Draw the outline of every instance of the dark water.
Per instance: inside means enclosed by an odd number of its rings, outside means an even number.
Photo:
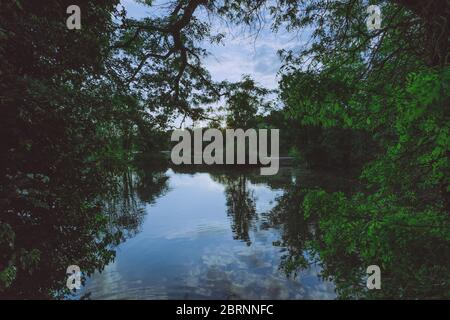
[[[289,168],[282,168],[279,174],[273,177],[262,177],[256,172],[175,172],[169,168],[164,174],[164,192],[149,201],[145,196],[145,182],[140,184],[141,191],[135,192],[128,203],[134,205],[142,215],[140,223],[129,237],[116,248],[116,257],[101,273],[97,271],[87,279],[84,287],[73,298],[110,299],[189,299],[204,298],[227,299],[335,299],[334,284],[320,277],[321,266],[314,262],[307,251],[303,252],[295,247],[301,233],[314,233],[313,227],[302,224],[303,220],[289,213],[290,202],[294,201],[293,208],[298,204],[295,196],[286,198],[290,186],[298,184],[302,176],[305,181],[317,181],[321,177],[308,177],[307,173],[299,173]],[[287,272],[284,263],[291,254],[299,254],[309,263],[296,274]],[[129,180],[138,179],[135,175],[131,175]],[[151,185],[156,180],[149,179]]]
[[[323,227],[337,212],[333,206],[326,206],[326,214],[304,217],[303,202],[312,189],[320,188],[328,192],[341,191],[340,195],[353,194],[359,190],[358,183],[333,171],[327,173],[283,166],[276,176],[260,176],[259,170],[209,167],[170,168],[168,163],[150,158],[110,171],[89,171],[83,176],[79,174],[86,168],[67,168],[49,180],[38,175],[29,177],[30,184],[13,198],[0,204],[9,208],[6,212],[21,212],[20,219],[13,217],[6,223],[0,223],[0,235],[7,236],[7,245],[0,248],[0,279],[8,286],[0,287],[0,299],[204,299],[322,299],[371,297],[365,282],[367,263],[361,259],[361,248],[349,246],[349,239],[342,237],[330,242]],[[396,238],[389,243],[390,247],[379,246],[379,257],[396,250],[395,268],[386,273],[376,297],[387,298],[422,297],[444,297],[448,291],[447,279],[440,276],[448,271],[448,251],[446,245],[435,241],[432,236],[422,236],[421,229],[411,239],[407,250],[397,249]],[[72,265],[79,266],[83,275],[81,289],[71,293],[67,286],[67,268]],[[408,227],[404,232],[415,231]]]

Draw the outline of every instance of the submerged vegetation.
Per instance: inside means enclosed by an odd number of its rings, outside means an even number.
[[[208,122],[210,127],[279,128],[281,153],[295,156],[298,166],[349,174],[355,186],[347,190],[316,184],[306,188],[293,183],[285,189],[270,217],[271,221],[286,221],[280,244],[289,250],[280,265],[287,274],[294,275],[307,265],[305,251],[321,263],[323,277],[334,281],[340,298],[450,298],[450,223],[449,148],[449,123],[450,89],[448,1],[354,1],[285,0],[271,1],[235,0],[173,0],[157,15],[138,20],[130,18],[118,1],[77,0],[82,12],[82,30],[67,30],[66,9],[73,2],[64,0],[50,0],[44,5],[36,1],[8,0],[0,8],[0,252],[0,298],[59,298],[68,293],[64,286],[66,266],[77,264],[87,275],[102,268],[114,258],[114,247],[138,230],[142,217],[141,202],[150,203],[166,190],[166,164],[159,154],[169,146],[170,133],[179,118]],[[270,17],[273,31],[292,33],[310,29],[310,41],[298,50],[280,50],[283,63],[277,96],[248,77],[237,83],[214,82],[203,63],[207,53],[201,44],[228,41],[224,34],[213,34],[214,19],[206,19],[205,15],[215,16],[234,24],[256,28],[262,17]],[[225,177],[216,177],[225,184],[227,201],[238,205],[228,206],[236,238],[252,245],[247,232],[254,215],[254,203],[243,176]],[[367,291],[364,281],[366,266],[378,264],[383,272],[383,290]],[[383,20],[380,30],[368,31],[365,22],[369,3],[382,7]],[[208,106],[223,104],[219,112]],[[155,1],[139,1],[151,7]],[[141,200],[132,197],[136,188]]]

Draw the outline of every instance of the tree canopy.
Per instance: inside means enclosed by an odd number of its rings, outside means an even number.
[[[51,296],[59,280],[49,276],[52,262],[60,269],[76,261],[90,271],[100,268],[113,257],[112,246],[123,239],[123,230],[110,228],[98,195],[124,186],[114,178],[133,159],[135,152],[160,150],[166,132],[180,116],[198,120],[217,120],[218,115],[209,106],[225,101],[228,127],[280,126],[288,146],[321,161],[327,152],[343,156],[336,163],[342,164],[357,154],[360,189],[353,193],[312,189],[303,194],[304,202],[295,205],[299,220],[317,222],[318,234],[300,243],[297,253],[306,248],[315,252],[323,263],[323,276],[334,280],[342,297],[449,297],[448,262],[450,258],[449,113],[449,2],[445,0],[424,1],[302,0],[172,0],[157,14],[141,19],[130,18],[117,1],[78,0],[82,13],[82,30],[66,29],[66,9],[72,2],[64,0],[37,1],[11,0],[3,2],[0,11],[0,132],[2,136],[0,155],[0,294]],[[269,18],[273,32],[295,33],[308,30],[309,42],[300,48],[279,51],[283,62],[276,102],[283,107],[256,116],[270,92],[248,77],[237,83],[214,82],[204,63],[208,54],[204,43],[216,44],[226,41],[226,35],[214,32],[212,17],[257,29],[262,19]],[[367,292],[361,282],[367,265],[378,264],[387,274],[385,292]],[[366,26],[367,8],[371,3],[381,6],[383,19],[380,30],[369,31]],[[32,272],[40,272],[50,283],[39,283],[29,292],[25,284]],[[38,240],[43,235],[51,235],[51,242],[60,244],[61,253],[50,250]],[[161,192],[165,180],[161,178],[152,192]],[[288,269],[303,268],[298,258]],[[154,0],[139,1],[152,9]]]

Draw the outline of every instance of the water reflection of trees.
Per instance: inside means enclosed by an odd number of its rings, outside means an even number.
[[[277,198],[276,204],[268,214],[267,217],[271,226],[281,229],[280,240],[274,243],[274,244],[283,248],[283,254],[281,258],[280,267],[286,274],[295,276],[300,272],[310,267],[311,264],[317,262],[314,249],[311,245],[313,240],[318,236],[317,231],[317,220],[310,219],[306,219],[303,212],[302,207],[305,195],[309,190],[317,188],[325,188],[329,191],[342,190],[349,192],[356,186],[346,177],[341,177],[325,172],[316,172],[308,170],[292,170],[289,177],[282,188],[284,193]]]
[[[308,224],[299,210],[303,196],[304,191],[294,184],[286,187],[283,194],[277,198],[277,202],[274,208],[267,215],[270,225],[280,227],[281,233],[280,240],[273,244],[283,248],[283,252],[280,263],[280,269],[284,271],[287,275],[292,275],[296,276],[298,272],[309,267],[310,260],[306,257],[307,245],[307,241],[311,239],[314,235],[313,226]]]
[[[252,228],[255,228],[254,222],[257,218],[256,209],[256,201],[253,190],[250,189],[248,183],[248,178],[246,174],[237,172],[238,173],[223,175],[212,175],[213,179],[225,186],[225,193],[227,209],[227,214],[231,220],[231,228],[234,235],[234,239],[244,241],[247,245],[251,245],[251,241],[249,233]]]
[[[114,172],[100,172],[94,167],[65,167],[62,175],[52,175],[50,179],[46,176],[35,175],[26,177],[27,184],[23,183],[20,190],[2,190],[2,194],[7,196],[1,203],[2,217],[0,222],[1,234],[4,239],[0,239],[0,298],[28,298],[46,299],[62,297],[68,293],[66,286],[66,268],[70,265],[79,265],[85,277],[98,270],[102,270],[115,256],[115,247],[124,240],[137,232],[144,216],[143,204],[153,201],[167,189],[166,184],[167,179],[161,171],[149,168],[132,170],[128,169],[118,170]],[[89,178],[81,173],[89,169]],[[13,177],[12,181],[20,181],[20,177]]]
[[[324,176],[312,174],[296,176],[284,189],[284,193],[278,198],[276,206],[269,212],[268,217],[271,226],[276,227],[281,231],[280,240],[274,244],[280,246],[284,251],[280,263],[280,269],[290,276],[296,276],[316,262],[320,268],[320,276],[326,280],[333,280],[339,298],[407,298],[411,297],[440,298],[448,296],[448,260],[448,242],[438,240],[438,236],[445,233],[445,227],[423,225],[419,228],[394,222],[390,226],[378,231],[380,236],[370,238],[366,233],[376,231],[365,228],[370,221],[364,214],[349,217],[341,214],[341,208],[334,204],[334,198],[343,197],[345,193],[332,193],[338,190],[343,190],[349,194],[355,190],[351,180],[324,179]],[[368,290],[366,286],[366,268],[373,264],[380,265],[382,272],[382,290]],[[311,197],[310,189],[324,188],[333,195],[330,197]],[[317,201],[309,203],[314,214],[305,213],[305,199]],[[369,250],[376,250],[377,261],[366,257],[374,255]],[[363,215],[367,220],[361,219]]]
[[[145,210],[144,205],[154,203],[154,201],[168,190],[167,182],[169,178],[164,171],[154,170],[149,166],[143,168],[141,167],[126,170],[116,177],[116,192],[111,196],[106,198],[104,204],[104,210],[108,218],[110,228],[119,230],[123,233],[123,239],[128,238],[133,236],[140,231],[139,228],[143,221],[145,214]]]

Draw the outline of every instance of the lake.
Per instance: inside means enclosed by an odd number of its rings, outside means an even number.
[[[94,272],[86,281],[85,285],[71,298],[110,299],[332,299],[336,297],[333,283],[321,277],[320,261],[315,260],[307,250],[303,251],[301,241],[314,233],[314,226],[303,224],[298,212],[288,208],[297,206],[301,199],[287,195],[293,187],[300,185],[307,187],[326,184],[338,185],[336,178],[329,175],[300,171],[284,167],[276,176],[268,177],[259,176],[259,170],[197,172],[169,169],[149,179],[143,179],[134,174],[129,175],[128,198],[121,203],[122,208],[132,206],[141,217],[138,224],[125,241],[115,248],[116,256],[101,272]],[[294,272],[287,272],[290,260],[298,254],[307,265]],[[145,180],[152,184],[159,184],[159,194],[149,199]]]

